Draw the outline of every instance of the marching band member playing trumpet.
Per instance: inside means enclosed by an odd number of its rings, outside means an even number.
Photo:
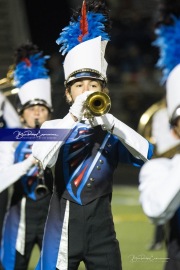
[[[0,191],[13,184],[13,190],[8,211],[5,218],[2,238],[0,250],[0,261],[2,269],[15,270],[27,270],[32,250],[36,243],[41,250],[44,227],[47,215],[52,189],[52,178],[51,171],[47,169],[44,173],[43,177],[45,182],[44,190],[38,190],[39,178],[43,178],[40,174],[38,163],[32,155],[32,141],[18,141],[16,142],[1,142],[0,159],[0,172],[1,176],[0,185]],[[51,101],[51,93],[50,80],[48,76],[48,71],[45,67],[46,57],[42,55],[37,46],[30,43],[28,43],[19,47],[16,52],[16,64],[14,74],[14,79],[15,83],[19,89],[18,95],[21,103],[18,109],[18,112],[24,129],[29,128],[37,128],[37,123],[40,127],[44,122],[50,118],[52,108]]]
[[[57,42],[63,46],[63,53],[67,53],[64,63],[66,94],[67,101],[71,104],[68,114],[62,119],[45,122],[41,128],[53,128],[67,131],[63,141],[34,143],[32,149],[34,157],[41,161],[44,167],[54,167],[55,183],[43,240],[43,246],[40,259],[36,269],[42,269],[77,270],[82,260],[88,270],[102,269],[118,270],[122,269],[120,250],[118,241],[116,237],[111,209],[111,202],[113,182],[113,173],[118,163],[123,162],[140,166],[152,156],[152,149],[151,144],[132,129],[117,119],[112,114],[106,113],[101,116],[86,117],[87,109],[87,98],[94,92],[107,92],[106,87],[107,80],[106,73],[107,64],[104,58],[105,49],[108,39],[107,33],[102,30],[107,30],[107,9],[101,1],[84,2],[81,15],[77,14],[61,34]],[[78,28],[82,21],[87,27]],[[101,99],[93,104],[98,107]]]

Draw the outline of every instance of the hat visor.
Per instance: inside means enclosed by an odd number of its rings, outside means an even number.
[[[72,82],[80,79],[91,79],[100,80],[106,83],[106,78],[105,78],[100,74],[93,72],[77,72],[79,73],[74,74],[71,76],[65,81],[65,85],[67,85]]]
[[[18,113],[21,114],[24,110],[28,108],[36,105],[40,105],[45,107],[50,111],[48,112],[52,112],[53,110],[51,106],[44,100],[38,99],[33,99],[35,100],[31,100],[22,105],[20,105],[18,109]]]

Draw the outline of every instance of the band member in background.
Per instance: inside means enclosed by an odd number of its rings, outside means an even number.
[[[19,142],[0,142],[0,172],[1,176],[0,185],[0,191],[12,184],[14,188],[10,202],[10,205],[5,218],[2,238],[0,252],[0,260],[2,265],[2,269],[15,270],[24,270],[28,269],[28,265],[32,250],[36,243],[41,250],[44,227],[47,215],[52,189],[52,176],[50,170],[43,171],[39,164],[32,155],[32,141],[23,141]],[[28,43],[18,48],[16,52],[16,60],[14,74],[15,83],[19,90],[18,94],[20,101],[20,105],[18,108],[20,119],[24,128],[31,128],[40,127],[44,121],[50,119],[52,109],[51,98],[51,88],[50,79],[48,75],[48,71],[45,66],[47,57],[42,54],[36,45]],[[39,184],[44,186],[39,189]]]
[[[18,114],[11,103],[10,102],[4,95],[4,94],[0,92],[0,128],[7,128],[20,127],[21,125],[20,120]],[[2,229],[4,217],[7,209],[8,203],[8,193],[9,195],[8,189],[5,189],[4,191],[0,193],[0,200],[1,204],[0,211],[0,242],[1,240]]]
[[[139,167],[152,156],[152,145],[137,133],[105,110],[102,116],[94,116],[86,110],[87,98],[94,93],[98,96],[94,107],[96,112],[96,105],[101,108],[101,104],[110,104],[102,93],[107,92],[107,78],[106,73],[107,63],[104,57],[105,48],[110,36],[107,34],[108,24],[108,13],[104,3],[97,1],[87,2],[83,1],[81,13],[75,12],[69,26],[61,33],[57,43],[62,45],[61,50],[66,56],[64,61],[65,83],[67,101],[71,104],[68,114],[62,119],[48,121],[43,124],[41,128],[54,128],[67,131],[64,140],[55,142],[33,143],[33,155],[42,162],[44,168],[54,166],[55,178],[55,184],[44,235],[43,246],[40,259],[36,269],[50,270],[48,269],[71,270],[77,269],[82,260],[88,270],[101,269],[122,270],[119,245],[115,232],[111,208],[111,202],[113,183],[113,173],[119,162],[129,163]]]
[[[160,48],[160,57],[158,63],[158,67],[162,69],[163,73],[163,77],[162,82],[165,83],[166,89],[166,98],[169,123],[169,130],[167,132],[177,140],[177,146],[170,149],[163,154],[163,157],[157,158],[146,163],[141,169],[139,178],[140,182],[139,191],[140,189],[140,200],[145,213],[155,224],[164,225],[165,229],[166,239],[167,258],[164,270],[180,270],[180,225],[179,221],[180,215],[180,183],[179,179],[180,175],[180,157],[179,153],[180,133],[180,61],[180,5],[179,1],[167,1],[161,1],[160,12],[161,15],[157,25],[156,31],[157,37],[154,44]],[[159,121],[159,126],[163,125],[163,121]]]
[[[140,119],[138,127],[138,132],[147,139],[154,145],[154,153],[153,158],[165,157],[169,156],[176,151],[176,147],[178,146],[179,142],[173,135],[170,128],[169,117],[166,103],[166,99],[163,97],[161,100],[151,105],[143,114]],[[164,225],[155,225],[154,223],[155,227],[153,238],[148,248],[150,250],[158,250],[164,248],[165,240],[165,232]],[[143,120],[146,119],[146,121]]]
[[[155,145],[154,158],[162,157],[166,157],[166,156],[170,149],[174,148],[178,145],[178,141],[172,134],[170,130],[169,118],[166,103],[163,98],[161,102],[162,105],[163,103],[163,107],[159,108],[154,114],[152,118],[152,136]],[[155,225],[154,236],[153,240],[149,247],[149,250],[158,250],[164,248],[165,240],[165,230],[164,225]]]

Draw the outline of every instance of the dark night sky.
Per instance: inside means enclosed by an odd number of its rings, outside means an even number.
[[[25,0],[26,10],[30,29],[30,33],[32,38],[32,42],[36,44],[46,53],[50,54],[55,51],[57,52],[59,49],[56,43],[56,39],[57,39],[63,27],[64,27],[68,24],[71,14],[71,10],[68,5],[67,1],[57,0]]]
[[[34,44],[38,45],[39,49],[43,51],[44,55],[48,55],[52,56],[53,53],[58,54],[60,58],[59,47],[56,43],[57,38],[64,27],[68,25],[69,19],[72,15],[72,11],[67,2],[62,0],[25,0],[27,16],[30,30],[31,40]],[[57,70],[55,78],[55,84],[53,84],[53,90],[52,99],[54,111],[52,117],[53,118],[61,118],[67,111],[67,107],[69,108],[65,101],[64,94],[64,87],[63,83],[64,79],[64,74],[60,75],[59,70],[62,70],[62,63],[55,60]],[[53,72],[49,65],[51,71],[50,75],[52,80],[52,74]]]

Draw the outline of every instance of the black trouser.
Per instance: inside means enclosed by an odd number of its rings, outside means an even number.
[[[156,225],[155,228],[154,243],[159,243],[163,242],[165,237],[164,232],[164,225]]]
[[[71,202],[70,205],[69,228],[68,259],[68,270],[77,270],[80,263],[82,260],[85,264],[87,270],[122,270],[121,262],[121,258],[120,253],[119,244],[116,238],[111,210],[110,199],[107,194],[105,197],[99,198],[88,204],[83,206]]]
[[[4,191],[0,193],[0,240],[1,242],[2,233],[3,223],[5,215],[7,209],[8,197],[8,189],[4,190]]]
[[[40,249],[41,249],[44,230],[44,227],[46,220],[48,212],[49,204],[51,196],[49,193],[47,196],[42,198],[42,199],[36,201],[30,200],[32,199],[27,198],[26,205],[26,229],[25,250],[25,255],[22,256],[19,252],[16,252],[16,258],[15,269],[13,270],[25,270],[27,269],[30,258],[34,245],[37,244],[39,248]]]
[[[180,243],[179,245],[178,240],[174,239],[172,240],[170,240],[172,241],[168,243],[167,248],[167,264],[166,262],[165,266],[164,270],[180,270]]]

